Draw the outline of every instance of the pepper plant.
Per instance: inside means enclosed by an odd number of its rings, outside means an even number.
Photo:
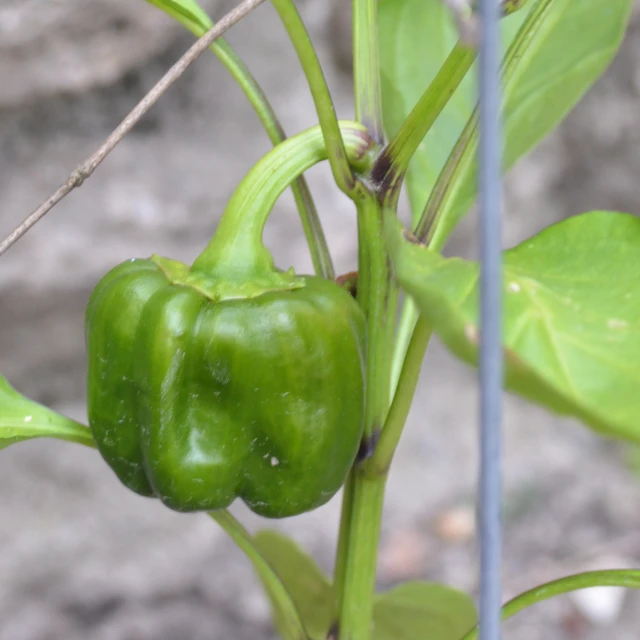
[[[251,72],[225,41],[218,38],[210,48],[243,88],[274,146],[249,172],[232,195],[212,239],[191,266],[158,255],[117,265],[97,284],[86,311],[89,429],[23,396],[0,377],[0,447],[32,438],[53,437],[97,448],[123,484],[178,511],[207,511],[230,535],[254,565],[272,605],[275,625],[284,640],[393,640],[457,640],[475,638],[476,611],[470,596],[440,584],[412,582],[375,594],[376,561],[385,483],[413,398],[428,341],[435,332],[455,355],[474,366],[478,352],[478,264],[442,254],[448,237],[474,203],[478,132],[474,66],[481,23],[472,6],[455,3],[457,21],[438,0],[352,0],[355,121],[339,122],[315,51],[293,0],[272,0],[299,58],[315,103],[319,125],[288,138]],[[640,323],[640,219],[625,213],[598,211],[574,216],[503,252],[505,387],[559,414],[573,416],[606,437],[640,441]],[[622,40],[634,0],[507,0],[502,3],[504,160],[506,171],[562,120],[609,64]],[[329,578],[288,538],[267,530],[250,535],[226,509],[238,497],[259,515],[274,518],[296,515],[326,503],[342,487],[342,511],[333,576]],[[320,221],[303,173],[325,159],[330,163],[336,185],[354,201],[358,223],[358,275],[336,278]],[[291,186],[317,274],[305,276],[282,270],[262,242],[263,227],[280,194]],[[598,585],[640,586],[640,571],[612,570],[570,576],[530,590],[504,606],[505,617],[558,593]],[[200,37],[214,27],[210,17],[192,0],[148,0]],[[397,214],[401,188],[405,187],[413,217],[407,228]]]

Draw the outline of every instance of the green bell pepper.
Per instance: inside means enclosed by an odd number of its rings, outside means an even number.
[[[215,302],[199,288],[176,281],[161,267],[168,262],[158,259],[129,261],[115,268],[99,283],[87,310],[89,366],[89,421],[100,451],[125,485],[143,495],[156,495],[175,510],[210,510],[228,506],[239,495],[255,512],[275,518],[303,512],[326,502],[341,486],[358,450],[362,422],[364,321],[359,307],[349,294],[332,282],[313,277],[304,279],[304,288],[264,293],[256,297]]]
[[[121,481],[139,495],[154,496],[178,512],[222,509],[239,497],[256,513],[269,517],[285,517],[305,512],[326,502],[340,489],[356,457],[362,433],[364,398],[365,316],[356,301],[336,283],[316,277],[302,277],[276,269],[261,239],[264,224],[275,199],[292,178],[283,170],[270,186],[272,172],[267,161],[257,165],[234,194],[211,242],[192,267],[158,256],[128,261],[114,268],[96,286],[86,310],[89,423],[99,451]],[[316,131],[301,164],[299,142],[294,154],[282,155],[297,142],[294,137],[275,150],[295,165],[294,174],[325,154],[322,139]],[[347,147],[356,160],[367,150],[361,128],[356,128]]]

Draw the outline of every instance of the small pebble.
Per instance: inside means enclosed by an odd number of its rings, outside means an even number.
[[[459,543],[467,542],[473,538],[476,529],[475,514],[474,509],[464,506],[460,506],[446,511],[437,518],[435,525],[435,533],[442,539],[448,542]]]
[[[573,603],[580,612],[590,623],[602,626],[607,626],[613,624],[618,618],[621,612],[624,602],[626,591],[623,587],[594,587],[577,591],[571,593],[570,597]]]

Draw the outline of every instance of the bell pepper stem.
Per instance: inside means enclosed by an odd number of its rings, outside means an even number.
[[[237,187],[228,203],[215,234],[205,249],[194,263],[192,268],[213,273],[219,268],[249,275],[273,270],[273,260],[262,241],[264,226],[277,200],[290,183],[310,167],[327,158],[327,147],[320,127],[316,126],[288,139],[273,149],[256,164]],[[365,128],[353,122],[341,122],[341,130],[349,162],[362,167],[368,166],[368,153],[372,142]]]
[[[270,140],[274,146],[285,140],[287,136],[264,92],[252,74],[227,41],[221,38],[212,44],[210,49],[225,66],[245,94],[261,122]],[[334,279],[335,275],[328,246],[317,211],[306,180],[301,176],[291,186],[309,249],[316,274],[328,279]],[[163,10],[179,22],[197,37],[201,37],[214,25],[204,10],[195,14],[195,9],[186,13],[180,3],[173,0],[146,0],[152,4]]]
[[[271,566],[256,547],[250,534],[234,516],[226,510],[208,512],[210,516],[219,524],[245,554],[251,562],[266,590],[273,607],[276,611],[279,624],[279,630],[283,636],[283,640],[308,640],[308,635],[298,612],[290,595],[278,576]]]

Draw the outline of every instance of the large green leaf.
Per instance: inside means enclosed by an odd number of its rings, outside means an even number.
[[[375,603],[373,619],[374,623],[373,640],[458,640],[471,628],[476,624],[477,617],[474,603],[468,595],[441,584],[421,582],[408,582],[378,596]]]
[[[615,54],[624,34],[635,0],[529,0],[525,9],[503,20],[503,43],[507,51],[504,74],[505,167],[510,167],[549,133],[564,117],[608,66]],[[457,33],[446,7],[440,0],[380,0],[380,39],[385,127],[389,136],[394,134],[431,81],[456,42]],[[427,135],[411,163],[407,177],[407,186],[414,217],[420,214],[437,177],[471,115],[475,101],[473,69]],[[475,197],[475,151],[478,137],[471,124],[468,138],[456,155],[457,167],[444,201],[445,216],[438,230],[437,244],[441,245],[457,222],[469,209]]]
[[[635,0],[536,0],[507,52],[503,72],[504,167],[510,167],[555,128],[605,70],[615,55],[624,35]],[[467,128],[465,138],[452,155],[455,169],[442,204],[441,218],[432,247],[441,247],[451,231],[472,205],[476,194],[476,176],[477,120],[473,117]]]
[[[254,543],[261,554],[271,566],[290,594],[305,627],[312,640],[325,640],[331,625],[337,616],[334,590],[328,579],[309,556],[291,539],[275,531],[269,530],[261,530],[254,537]]]
[[[393,136],[435,76],[457,41],[457,31],[446,4],[439,0],[379,0],[380,47],[384,120],[387,135]],[[472,112],[475,101],[474,71],[466,77],[423,141],[410,166],[407,177],[408,192],[414,216],[420,214],[433,184]],[[503,20],[503,31],[505,42],[510,42],[525,16],[524,11]]]
[[[612,436],[640,441],[640,219],[628,214],[605,212],[591,212],[560,222],[504,254],[504,318],[503,339],[506,367],[506,387],[559,413],[576,416],[595,429]],[[476,363],[478,342],[478,264],[457,258],[445,259],[440,254],[407,241],[396,220],[390,220],[386,232],[395,272],[403,288],[412,296],[435,330],[454,353],[468,362]]]
[[[23,396],[10,386],[6,378],[0,376],[0,450],[13,444],[30,439],[44,437],[55,438],[85,445],[91,447],[95,446],[89,429],[83,425],[53,411]]]

